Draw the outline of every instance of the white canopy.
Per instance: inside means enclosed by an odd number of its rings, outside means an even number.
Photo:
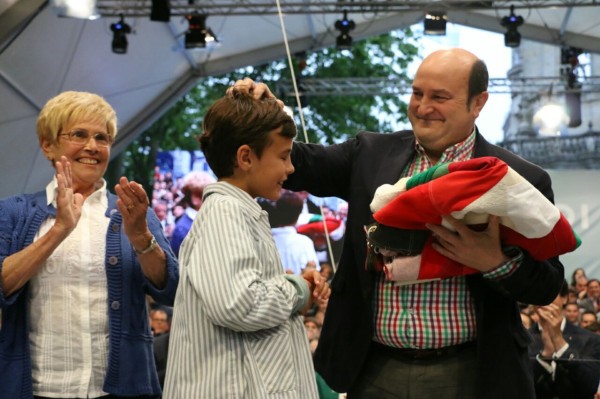
[[[105,97],[118,112],[120,131],[112,155],[121,151],[202,77],[228,72],[240,67],[283,58],[285,54],[284,38],[274,1],[230,0],[198,1],[195,10],[210,17],[206,21],[221,42],[218,48],[200,50],[184,50],[183,41],[188,24],[183,15],[183,1],[171,1],[173,15],[168,23],[149,21],[150,1],[97,1],[102,17],[94,21],[58,17],[46,0],[0,0],[0,197],[43,189],[53,171],[39,149],[35,132],[35,123],[39,110],[48,99],[64,90],[79,90],[95,92]],[[397,1],[342,2],[331,0],[317,2],[299,1],[283,1],[285,31],[292,53],[332,45],[339,32],[332,28],[347,7],[349,16],[357,25],[351,33],[355,40],[411,25],[423,19],[426,3],[448,12],[448,21],[495,32],[505,32],[499,20],[509,13],[507,7],[514,3],[516,13],[526,20],[519,30],[523,38],[582,48],[586,51],[600,53],[600,10],[596,1],[436,1]],[[121,12],[133,31],[128,37],[129,45],[126,55],[111,52],[112,33],[109,24],[116,22]]]

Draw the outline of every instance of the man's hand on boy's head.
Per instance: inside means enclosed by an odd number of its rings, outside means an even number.
[[[242,92],[246,92],[252,95],[256,100],[272,99],[276,101],[283,109],[284,103],[280,100],[275,97],[266,84],[262,83],[255,83],[252,79],[248,78],[244,78],[244,79],[236,81],[233,86],[229,87],[227,91],[227,95],[231,95],[234,89]]]

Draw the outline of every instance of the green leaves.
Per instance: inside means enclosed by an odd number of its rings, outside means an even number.
[[[110,164],[107,176],[110,186],[116,182],[119,176],[124,175],[144,184],[149,194],[157,151],[178,149],[193,150],[199,149],[196,138],[200,135],[203,117],[212,103],[223,95],[231,83],[246,76],[267,84],[278,97],[282,95],[276,92],[277,83],[283,79],[291,80],[291,74],[286,60],[279,60],[266,65],[250,66],[222,76],[204,78],[163,115],[147,130],[137,138]],[[385,82],[409,81],[407,67],[419,53],[415,38],[409,28],[355,42],[351,51],[337,51],[334,47],[308,53],[296,54],[294,61],[295,76],[300,83],[304,79],[353,78],[378,78]],[[339,95],[305,97],[308,105],[302,107],[309,141],[330,144],[347,140],[361,130],[385,132],[392,131],[394,122],[407,122],[407,104],[396,94],[379,93],[359,96]],[[298,122],[299,130],[298,140],[304,141],[296,108],[294,113]],[[296,99],[283,97],[284,102],[295,108]]]

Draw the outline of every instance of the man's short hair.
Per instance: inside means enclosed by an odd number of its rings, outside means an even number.
[[[280,135],[284,137],[295,138],[297,131],[293,119],[286,113],[278,102],[273,99],[256,100],[248,93],[232,88],[227,95],[213,103],[207,112],[203,122],[203,133],[199,139],[200,146],[212,171],[219,178],[233,176],[237,151],[242,145],[248,145],[260,159],[264,150],[270,143],[270,134],[274,129],[282,128]]]
[[[469,82],[467,102],[467,107],[470,107],[470,103],[473,98],[478,95],[486,91],[488,87],[489,76],[487,68],[485,62],[479,59],[473,64],[469,78]]]

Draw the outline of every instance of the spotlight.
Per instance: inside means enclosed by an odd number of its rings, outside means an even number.
[[[118,22],[110,24],[110,28],[113,33],[112,48],[112,52],[119,54],[123,54],[127,52],[128,43],[126,35],[131,33],[131,27],[126,23],[125,23],[123,14],[120,14],[120,19]]]
[[[561,75],[563,76],[567,90],[565,94],[566,109],[570,119],[569,120],[568,127],[576,127],[580,126],[582,122],[581,107],[581,84],[578,80],[575,70],[579,65],[579,61],[578,57],[584,52],[581,48],[571,47],[561,47]]]
[[[578,57],[583,53],[583,49],[575,47],[561,47],[561,64],[566,65],[570,65],[573,67],[577,66],[579,63]]]
[[[169,22],[171,13],[170,14],[170,9],[169,0],[152,0],[152,4],[150,18],[151,21]]]
[[[352,48],[353,40],[349,33],[349,32],[355,28],[355,24],[353,20],[348,20],[347,16],[347,12],[345,9],[343,12],[343,19],[335,21],[335,28],[341,32],[336,41],[336,46],[338,50],[350,49]]]
[[[504,36],[505,40],[505,47],[518,47],[520,44],[521,36],[517,29],[524,21],[522,17],[514,14],[514,7],[515,6],[511,5],[510,10],[510,15],[503,17],[501,21],[501,25],[507,28],[507,30]]]
[[[424,25],[424,34],[429,35],[446,35],[446,30],[447,16],[445,12],[427,12],[423,21]]]
[[[533,124],[538,127],[540,134],[546,136],[560,136],[562,132],[569,123],[569,117],[564,107],[557,104],[548,103],[535,113],[533,117]]]
[[[218,41],[211,29],[206,27],[205,22],[208,16],[206,15],[201,15],[196,14],[192,15],[188,15],[187,17],[189,25],[188,30],[185,35],[185,48],[205,48],[210,43]]]
[[[60,17],[66,17],[73,18],[94,20],[100,17],[97,7],[97,0],[51,0],[51,4],[56,14]]]

